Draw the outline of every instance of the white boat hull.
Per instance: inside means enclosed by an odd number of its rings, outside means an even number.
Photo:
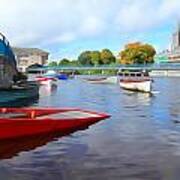
[[[110,76],[112,77],[107,77],[107,83],[112,83],[116,84],[118,81],[116,80],[118,80],[117,76]]]
[[[146,80],[142,81],[137,81],[135,82],[131,81],[133,82],[120,81],[119,84],[121,88],[134,91],[149,92],[151,92],[152,88],[152,81],[150,80]]]
[[[39,83],[42,85],[45,85],[49,87],[56,86],[57,84],[57,82],[53,80],[49,79],[51,80],[40,81]]]
[[[106,84],[110,83],[111,84],[112,83],[113,84],[117,83],[117,79],[118,80],[117,76],[113,76],[109,77],[100,79],[92,80],[87,80],[90,82],[94,84]]]

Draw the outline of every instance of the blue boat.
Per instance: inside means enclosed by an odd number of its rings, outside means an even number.
[[[0,34],[0,89],[6,89],[10,88],[13,84],[13,80],[14,76],[16,76],[18,72],[17,70],[15,56],[9,43],[5,36],[1,33]]]
[[[68,75],[66,74],[60,74],[56,75],[56,79],[57,78],[60,80],[68,80]]]

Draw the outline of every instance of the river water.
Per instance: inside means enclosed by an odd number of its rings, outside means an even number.
[[[180,120],[180,78],[156,78],[153,84],[154,94],[151,96],[147,94],[139,93],[134,93],[123,90],[117,85],[90,84],[78,78],[71,80],[59,82],[58,88],[51,91],[42,87],[39,100],[33,104],[33,106],[62,107],[77,107],[110,113],[111,118],[100,122],[87,129],[76,132],[72,134],[54,139],[48,138],[42,139],[38,139],[22,142],[23,148],[18,148],[17,144],[9,146],[6,151],[9,156],[1,156],[0,165],[0,180],[95,180],[174,180],[178,180],[180,176],[180,123],[176,123]],[[14,153],[10,151],[17,148]]]

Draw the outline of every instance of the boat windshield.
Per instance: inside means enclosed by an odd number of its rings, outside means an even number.
[[[119,77],[120,76],[127,77],[148,77],[149,75],[148,71],[132,71],[126,70],[122,70],[118,72]]]

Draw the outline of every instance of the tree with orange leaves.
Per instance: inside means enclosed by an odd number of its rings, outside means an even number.
[[[130,43],[126,45],[125,44],[125,49],[123,50],[119,53],[120,61],[121,64],[140,64],[153,63],[154,61],[154,57],[156,53],[154,47],[148,44],[143,44],[139,42],[134,42],[136,43]]]

